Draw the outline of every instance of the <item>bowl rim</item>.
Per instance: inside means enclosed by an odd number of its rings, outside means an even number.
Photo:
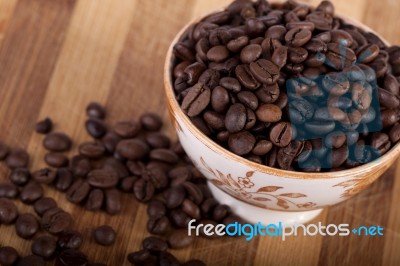
[[[225,157],[230,160],[243,164],[250,168],[262,173],[273,175],[290,179],[310,179],[310,180],[339,178],[352,176],[356,174],[369,173],[375,169],[380,165],[385,165],[390,164],[397,158],[400,153],[400,142],[398,143],[382,156],[375,160],[366,164],[352,168],[331,172],[312,172],[312,173],[296,171],[285,170],[264,165],[253,162],[232,152],[216,143],[197,128],[183,112],[175,97],[175,93],[173,87],[172,77],[173,70],[172,68],[174,59],[173,50],[174,45],[178,42],[181,37],[192,25],[205,17],[225,9],[219,8],[212,11],[192,19],[177,33],[169,46],[164,64],[164,92],[166,96],[168,106],[172,115],[177,116],[183,121],[188,129],[196,138],[213,151]],[[335,12],[335,16],[364,30],[373,33],[379,37],[387,45],[391,44],[379,34],[366,25],[353,18]],[[275,1],[270,2],[274,4]]]

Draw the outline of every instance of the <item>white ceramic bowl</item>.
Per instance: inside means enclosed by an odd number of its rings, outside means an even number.
[[[378,160],[361,166],[346,170],[334,172],[314,173],[306,173],[283,170],[269,167],[252,162],[230,152],[210,139],[194,126],[188,117],[184,114],[175,98],[173,87],[172,75],[174,58],[173,51],[174,46],[188,27],[201,19],[196,19],[187,24],[177,35],[169,48],[165,61],[164,84],[168,107],[171,120],[181,143],[186,152],[196,166],[209,180],[209,186],[216,199],[222,203],[229,205],[236,214],[247,221],[254,223],[260,222],[264,224],[282,222],[287,224],[304,223],[316,217],[324,208],[341,202],[365,189],[385,172],[397,158],[400,152],[400,144],[398,144]],[[340,16],[346,20],[368,31],[374,31],[356,21]]]

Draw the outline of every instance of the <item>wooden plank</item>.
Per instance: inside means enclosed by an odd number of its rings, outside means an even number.
[[[0,47],[8,26],[9,25],[9,21],[13,13],[15,7],[17,3],[17,0],[8,0],[4,1],[0,1]]]

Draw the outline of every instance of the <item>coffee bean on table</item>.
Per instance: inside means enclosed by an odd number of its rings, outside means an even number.
[[[160,116],[154,113],[145,113],[140,117],[140,121],[143,128],[148,131],[156,131],[160,130],[163,124],[163,122]]]
[[[48,168],[43,168],[32,173],[32,179],[39,183],[47,184],[51,184],[55,179],[57,175],[57,173],[55,170]]]
[[[2,246],[4,247],[0,247],[0,265],[6,266],[10,266],[15,265],[16,261],[18,260],[19,256],[18,252],[12,247],[8,246]]]
[[[57,169],[56,179],[54,183],[55,188],[60,191],[66,191],[71,185],[73,181],[73,179],[72,172],[67,168],[61,168]]]
[[[150,218],[159,218],[165,215],[167,210],[165,204],[160,200],[156,199],[149,201],[147,208],[147,213]]]
[[[36,132],[41,134],[45,134],[49,133],[52,129],[53,125],[52,120],[49,118],[45,118],[37,123],[35,127]]]
[[[132,176],[131,177],[127,177],[122,179],[122,181],[120,181],[120,185],[119,186],[123,192],[128,192],[128,193],[132,192],[134,184],[138,179],[138,177]]]
[[[390,141],[393,143],[397,143],[400,139],[400,124],[395,124],[392,128],[389,133]]]
[[[79,145],[79,152],[81,155],[91,159],[95,159],[99,158],[106,152],[106,148],[104,146],[101,142],[85,142]]]
[[[182,204],[182,210],[188,215],[192,218],[197,220],[201,218],[200,210],[198,206],[192,201],[188,199],[185,199]]]
[[[150,200],[154,195],[155,191],[154,185],[150,181],[143,178],[141,178],[135,182],[133,189],[134,194],[137,200],[144,202],[146,202]]]
[[[156,160],[167,163],[172,164],[174,164],[178,162],[179,161],[179,157],[176,154],[176,153],[169,149],[154,149],[150,151],[149,156],[150,159]]]
[[[75,176],[82,177],[86,176],[92,168],[90,161],[86,158],[80,155],[78,155],[73,157],[72,157],[70,161],[70,167],[72,171],[72,172]]]
[[[173,225],[178,228],[186,228],[191,219],[187,214],[180,209],[178,208],[171,210],[168,217]]]
[[[85,205],[86,209],[90,211],[95,211],[100,210],[103,204],[104,200],[104,194],[102,190],[100,189],[93,189],[89,194],[88,198]]]
[[[19,186],[23,186],[27,184],[31,178],[31,175],[28,169],[26,168],[17,168],[13,170],[9,176],[9,179],[14,185]]]
[[[24,257],[23,257],[18,261],[17,266],[43,266],[45,265],[45,261],[40,256],[34,255],[29,255]]]
[[[107,225],[103,225],[96,228],[93,233],[93,237],[97,243],[104,246],[108,246],[114,244],[114,243],[116,239],[116,233],[112,227]]]
[[[177,207],[181,205],[185,198],[186,194],[185,190],[182,186],[178,186],[176,187],[172,187],[163,192],[163,198],[164,196],[166,206],[170,209],[176,208]]]
[[[24,168],[28,166],[29,162],[29,156],[27,152],[23,149],[19,148],[14,148],[16,149],[12,149],[8,154],[5,160],[6,163],[8,167],[12,169],[19,168]]]
[[[168,238],[168,242],[169,246],[173,249],[180,249],[189,246],[193,241],[193,237],[189,236],[188,237],[187,230],[185,229],[178,229],[180,230],[175,230],[170,234]]]
[[[4,198],[0,198],[0,224],[10,224],[14,222],[18,215],[18,210],[14,202],[9,199]]]
[[[33,215],[29,213],[25,213],[19,215],[15,223],[15,227],[17,235],[22,238],[27,239],[32,238],[39,230],[39,223],[34,215]]]
[[[86,112],[89,117],[94,118],[100,119],[104,119],[106,115],[106,111],[105,109],[100,103],[96,102],[90,102],[86,108]]]
[[[64,231],[66,232],[62,232],[58,237],[57,244],[59,248],[64,249],[79,249],[83,241],[83,237],[82,234],[76,231]]]
[[[170,231],[171,229],[171,224],[168,218],[169,217],[163,216],[162,217],[156,218],[151,218],[148,220],[147,227],[148,232],[152,234],[160,235],[164,235]]]
[[[55,133],[50,133],[46,135],[43,141],[43,146],[48,150],[55,152],[61,152],[66,151],[70,149],[72,145],[72,142],[69,136],[68,137],[65,133],[57,132],[53,132]]]
[[[96,169],[91,171],[90,171],[87,176],[87,181],[91,186],[101,188],[110,188],[115,186],[118,182],[118,177],[116,172],[112,170],[106,169]]]
[[[101,140],[107,153],[114,153],[116,147],[121,138],[115,133],[113,132],[108,132]]]
[[[57,256],[55,263],[55,266],[84,266],[88,265],[88,261],[87,256],[83,253],[75,249],[67,249],[63,251]]]
[[[116,148],[116,152],[124,158],[131,160],[137,160],[141,159],[147,155],[149,151],[149,147],[148,146],[144,141],[137,139],[127,139],[125,140],[121,140],[118,144]]]
[[[57,247],[57,243],[55,238],[51,236],[45,235],[44,236],[40,236],[35,239],[34,240],[31,247],[32,253],[41,257],[47,260],[48,260],[53,256],[55,252]]]
[[[157,258],[156,256],[151,254],[149,250],[144,249],[139,251],[128,254],[127,258],[130,263],[136,266],[149,265],[157,265]],[[165,265],[169,265],[171,264],[167,264]]]
[[[18,195],[19,194],[18,187],[13,184],[9,183],[4,183],[0,184],[0,198],[2,198],[15,199]]]
[[[33,206],[35,211],[39,216],[43,216],[44,213],[49,210],[57,207],[57,204],[54,199],[47,197],[43,197],[35,202]]]
[[[20,193],[20,197],[21,201],[27,204],[33,204],[34,202],[42,197],[44,193],[43,187],[38,183],[34,181],[31,181],[23,187]]]
[[[0,141],[0,161],[5,159],[7,156],[9,152],[9,150],[8,146],[4,143]]]
[[[44,213],[41,222],[42,228],[46,231],[53,234],[57,234],[62,232],[68,229],[72,223],[72,218],[70,214],[64,211],[60,208],[54,208],[49,210]]]
[[[145,238],[142,243],[144,249],[146,249],[152,252],[164,251],[167,250],[168,246],[167,242],[161,238],[153,236],[152,236]]]
[[[140,124],[135,121],[131,120],[132,121],[122,121],[117,123],[113,128],[115,133],[119,136],[123,138],[132,138],[136,136],[139,132],[141,127],[140,128]]]
[[[66,155],[59,153],[55,153],[51,152],[46,154],[44,159],[47,164],[48,165],[52,167],[61,168],[59,167],[64,167],[68,165],[68,158]]]
[[[105,190],[105,206],[107,213],[111,214],[115,214],[119,213],[122,207],[121,204],[121,197],[120,192],[116,189],[112,188],[114,189],[109,189]]]
[[[79,203],[83,201],[87,196],[90,190],[90,185],[85,181],[81,179],[77,179],[70,187],[67,191],[66,194],[67,199],[71,202],[75,203]]]
[[[107,132],[107,128],[105,124],[102,120],[95,118],[89,118],[85,123],[85,127],[88,134],[94,138],[102,138]]]

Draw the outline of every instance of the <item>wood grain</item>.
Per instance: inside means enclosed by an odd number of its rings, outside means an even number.
[[[84,110],[87,103],[93,100],[103,102],[109,111],[108,121],[136,118],[142,111],[156,111],[166,119],[166,131],[174,138],[173,130],[168,121],[162,89],[163,61],[169,44],[179,29],[191,19],[226,5],[230,1],[192,0],[171,1],[161,0],[121,0],[117,2],[109,0],[0,0],[0,139],[15,147],[25,147],[34,155],[30,165],[33,170],[44,166],[42,159],[45,153],[41,146],[42,136],[33,133],[34,124],[39,119],[49,116],[56,121],[55,129],[68,133],[75,141],[74,149],[70,154],[76,153],[76,143],[89,139],[83,127],[85,119]],[[190,248],[172,252],[183,261],[192,258],[201,259],[212,265],[400,265],[400,207],[400,168],[397,164],[367,190],[350,200],[325,210],[313,223],[348,223],[352,227],[363,225],[380,225],[384,227],[384,237],[340,237],[304,236],[290,237],[285,241],[271,237],[258,237],[250,241],[235,238],[211,239],[198,238]],[[103,262],[113,266],[128,265],[126,258],[127,254],[140,248],[142,239],[148,235],[145,229],[147,218],[145,206],[136,202],[130,194],[123,195],[123,212],[113,217],[103,213],[90,213],[66,201],[65,196],[50,188],[46,188],[46,195],[55,198],[59,205],[76,217],[74,228],[86,235],[82,250],[89,255],[90,261]],[[400,37],[397,24],[400,2],[395,0],[376,1],[372,0],[333,0],[338,12],[358,19],[383,35],[386,39],[394,44],[400,44]],[[118,239],[116,244],[110,247],[102,247],[94,243],[90,236],[94,225],[109,224],[118,229]],[[29,255],[31,242],[16,237],[14,226],[0,225],[0,245],[11,245],[17,248],[21,255]],[[7,179],[8,170],[0,163],[0,182]],[[20,212],[33,212],[31,207],[18,202]],[[309,0],[304,2],[316,5],[320,0]]]

